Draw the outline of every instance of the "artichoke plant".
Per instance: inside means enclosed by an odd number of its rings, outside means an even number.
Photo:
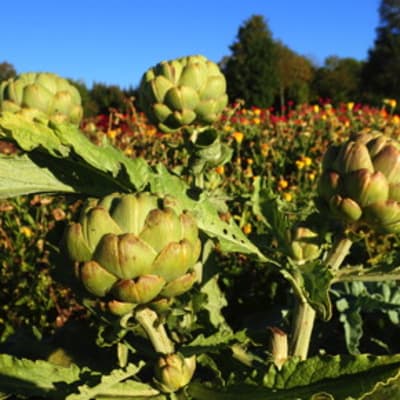
[[[329,147],[324,157],[322,167],[322,173],[319,183],[319,193],[321,208],[346,223],[358,225],[365,224],[378,231],[389,233],[400,233],[400,144],[395,140],[377,132],[371,133],[358,134],[341,144]]]
[[[163,131],[168,132],[190,124],[210,124],[218,118],[228,102],[226,91],[226,81],[218,66],[201,55],[183,57],[169,61],[164,61],[151,68],[143,75],[139,90],[139,100],[141,105],[151,122]]]
[[[20,112],[32,117],[42,117],[51,119],[61,122],[68,122],[78,125],[82,119],[83,111],[81,104],[81,98],[77,89],[66,80],[52,73],[23,73],[16,78],[3,81],[0,85],[0,111]]]
[[[201,248],[196,221],[190,213],[181,209],[175,199],[167,196],[162,198],[147,192],[132,194],[123,194],[113,193],[99,200],[90,200],[83,209],[79,221],[72,223],[67,227],[64,238],[65,249],[69,258],[75,262],[76,274],[88,292],[97,297],[102,299],[108,310],[117,315],[122,315],[133,310],[137,304],[159,306],[190,289],[196,280],[196,275],[193,269],[199,256]]]

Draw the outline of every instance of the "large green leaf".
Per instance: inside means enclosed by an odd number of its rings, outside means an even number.
[[[186,209],[192,210],[197,216],[200,228],[211,237],[219,239],[221,250],[229,252],[233,251],[257,255],[262,261],[268,261],[257,248],[247,238],[236,224],[222,221],[212,203],[205,193],[198,196],[192,196],[188,186],[178,177],[169,172],[160,164],[156,170],[151,169],[144,159],[129,159],[119,150],[107,143],[99,146],[94,144],[74,125],[50,123],[46,121],[28,121],[20,115],[4,112],[0,116],[0,138],[13,141],[30,156],[18,157],[18,162],[10,158],[0,158],[0,167],[3,171],[0,180],[0,197],[5,198],[24,194],[46,192],[75,192],[90,196],[101,196],[115,191],[126,192],[141,190],[148,186],[154,191],[171,194],[180,200]],[[10,171],[18,165],[22,166],[19,170]],[[39,168],[44,168],[43,174]],[[6,163],[10,164],[3,168]]]
[[[64,367],[53,364],[46,361],[34,361],[27,359],[21,359],[5,354],[0,354],[0,392],[12,394],[31,396],[44,396],[55,399],[63,399],[68,391],[67,386],[79,381],[81,370],[76,366]]]
[[[223,389],[217,390],[197,382],[190,384],[189,393],[197,400],[209,399],[222,400],[233,400],[245,398],[250,398],[254,400],[344,400],[389,399],[383,396],[390,391],[392,399],[400,398],[400,355],[384,356],[372,356],[368,355],[348,356],[320,356],[311,358],[305,361],[293,359],[284,364],[281,370],[272,365],[264,378],[264,387],[260,386],[240,384]]]

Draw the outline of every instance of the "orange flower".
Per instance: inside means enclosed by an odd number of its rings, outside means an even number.
[[[215,169],[216,173],[220,175],[223,175],[225,171],[224,170],[224,166],[222,165],[218,166]]]
[[[247,235],[251,233],[252,229],[252,227],[250,223],[246,223],[242,228],[242,231]]]

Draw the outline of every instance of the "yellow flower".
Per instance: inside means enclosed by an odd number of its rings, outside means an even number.
[[[310,166],[312,163],[312,161],[310,157],[306,156],[302,157],[302,159],[303,163],[304,161],[305,166]]]
[[[114,130],[112,129],[107,131],[107,136],[111,139],[115,139],[115,137],[116,137],[118,133],[117,130]]]
[[[22,226],[20,229],[20,233],[24,235],[24,236],[28,238],[32,237],[33,233],[30,227],[26,226]]]
[[[246,223],[242,228],[242,231],[247,235],[251,233],[252,229],[252,227],[250,223]]]
[[[353,110],[354,106],[354,102],[348,102],[347,105],[347,110],[349,111]]]
[[[398,115],[394,115],[392,119],[392,123],[396,125],[399,125],[400,123],[400,117]]]
[[[318,113],[320,109],[319,106],[320,105],[314,105],[313,108],[314,113]]]
[[[253,110],[254,114],[254,115],[259,116],[261,113],[261,109],[257,108],[256,108]]]
[[[304,168],[305,164],[303,160],[296,160],[295,162],[297,169],[299,169],[300,170]]]
[[[288,202],[292,201],[293,197],[291,193],[287,192],[285,192],[284,194],[283,192],[283,196],[282,194],[284,200]]]
[[[243,141],[244,134],[243,133],[239,131],[234,131],[232,135],[235,141],[239,144]]]
[[[310,181],[314,181],[315,179],[315,174],[314,172],[310,172],[308,175],[308,177]]]
[[[394,99],[390,99],[389,102],[390,107],[394,109],[396,107],[397,103],[398,102]]]
[[[130,156],[134,153],[133,152],[132,148],[126,148],[124,151],[125,155]]]
[[[283,189],[287,188],[289,184],[288,181],[283,178],[281,178],[278,182],[278,187],[279,189]]]
[[[261,122],[260,118],[257,118],[257,117],[253,119],[253,122],[255,125],[259,125]]]

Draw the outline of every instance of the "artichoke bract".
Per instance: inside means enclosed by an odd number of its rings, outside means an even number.
[[[348,224],[365,224],[378,231],[385,233],[400,233],[400,143],[393,139],[378,132],[359,134],[354,136],[342,144],[330,146],[324,156],[322,167],[322,173],[319,183],[318,189],[322,210],[326,210],[332,215]]]
[[[132,311],[136,305],[154,303],[156,307],[166,299],[170,299],[183,293],[190,289],[196,280],[196,275],[193,269],[200,255],[201,247],[196,221],[190,213],[182,209],[174,198],[166,196],[162,198],[147,192],[132,194],[123,194],[113,193],[101,199],[89,201],[83,209],[79,221],[71,223],[66,229],[64,236],[64,246],[67,254],[76,266],[76,274],[88,292],[98,298],[102,298],[110,311],[115,314],[122,315]]]
[[[23,73],[16,78],[3,81],[0,85],[0,111],[20,112],[32,117],[42,117],[54,120],[60,122],[68,122],[78,125],[82,119],[83,113],[80,94],[77,89],[66,80],[53,73]]]
[[[158,126],[160,130],[167,132],[173,131],[185,126],[192,124],[208,125],[217,120],[229,101],[226,92],[226,81],[218,66],[201,55],[193,55],[169,61],[164,61],[151,68],[143,75],[139,89],[139,101],[142,108],[152,123]]]

